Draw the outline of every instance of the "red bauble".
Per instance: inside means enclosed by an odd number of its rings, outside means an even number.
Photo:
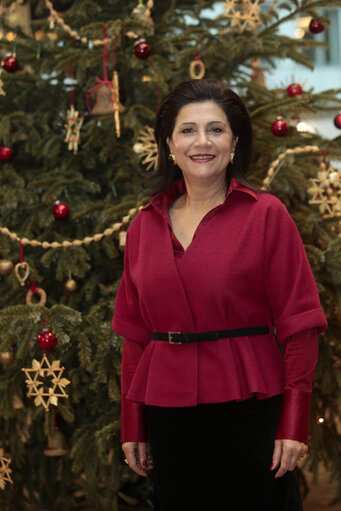
[[[0,147],[0,160],[5,161],[9,160],[12,157],[13,153],[12,149],[8,147],[4,146],[2,147]]]
[[[279,118],[275,121],[274,121],[271,127],[271,130],[274,135],[279,136],[284,136],[288,133],[289,127],[287,123],[282,119]]]
[[[336,128],[341,129],[341,111],[339,114],[335,116],[334,121],[334,125],[335,123]]]
[[[70,213],[70,209],[67,204],[57,201],[54,206],[53,209],[53,213],[55,218],[59,220],[63,220],[67,219]]]
[[[151,46],[143,40],[139,40],[135,46],[134,49],[134,53],[136,57],[143,60],[148,58],[151,52]]]
[[[309,29],[311,33],[317,34],[323,32],[325,28],[324,25],[316,20],[312,19],[309,25]]]
[[[18,69],[19,65],[19,63],[16,57],[10,56],[4,59],[2,63],[2,67],[7,71],[10,72],[14,72]]]
[[[288,86],[287,91],[289,96],[292,97],[302,94],[302,88],[300,84],[297,84],[295,83]]]
[[[57,342],[57,339],[55,335],[51,331],[47,330],[44,330],[38,335],[37,340],[38,344],[41,349],[45,351],[49,350],[54,348]]]

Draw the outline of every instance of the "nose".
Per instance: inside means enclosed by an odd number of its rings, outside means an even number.
[[[198,129],[197,134],[196,141],[196,145],[206,145],[211,143],[210,138],[209,140],[209,135],[205,129]]]

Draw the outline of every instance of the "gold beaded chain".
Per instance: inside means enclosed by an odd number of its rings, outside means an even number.
[[[310,146],[308,145],[303,147],[297,147],[293,149],[287,149],[283,152],[279,154],[277,158],[273,161],[268,170],[267,175],[264,179],[262,189],[267,189],[272,181],[279,171],[285,157],[291,154],[299,154],[313,152],[318,152],[322,150],[317,146]]]
[[[99,242],[103,237],[112,235],[112,234],[128,224],[132,216],[136,214],[143,206],[138,207],[140,208],[132,208],[127,215],[123,217],[121,222],[114,223],[111,228],[106,228],[103,233],[98,233],[92,236],[87,236],[80,240],[78,239],[71,241],[66,240],[61,243],[56,241],[52,242],[34,240],[30,240],[24,237],[20,238],[16,233],[12,232],[6,227],[0,227],[0,233],[1,233],[7,236],[13,241],[21,241],[22,245],[29,245],[35,247],[41,247],[44,249],[65,247],[76,246],[88,245],[92,242]]]
[[[81,36],[80,34],[67,24],[65,22],[62,17],[60,17],[57,11],[53,7],[53,3],[49,0],[45,0],[46,5],[49,10],[51,19],[52,20],[60,25],[69,35],[75,39],[80,41],[85,44],[90,44],[94,46],[98,46],[110,43],[111,39],[109,38],[90,40],[85,36]]]

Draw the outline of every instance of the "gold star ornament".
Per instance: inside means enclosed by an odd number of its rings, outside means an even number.
[[[307,191],[313,198],[308,202],[311,204],[317,204],[321,213],[326,217],[330,217],[341,216],[341,171],[335,171],[331,166],[326,170],[319,171],[316,178],[311,178],[312,186]]]
[[[64,389],[71,382],[62,376],[65,368],[60,366],[60,361],[56,360],[50,363],[45,354],[40,362],[34,359],[32,363],[32,368],[23,368],[27,378],[26,383],[28,388],[27,397],[35,397],[34,402],[36,406],[42,405],[48,412],[50,405],[58,406],[58,398],[69,398]],[[50,377],[50,385],[48,385],[46,379]]]
[[[149,171],[156,168],[157,162],[157,146],[154,135],[154,130],[148,126],[145,126],[143,131],[142,129],[133,148],[134,152],[140,155],[143,164],[147,166],[146,170]]]
[[[224,3],[225,11],[225,15],[230,21],[231,31],[237,31],[241,33],[247,29],[253,30],[260,26],[262,22],[260,16],[261,8],[260,10],[259,4],[264,0],[228,0]]]
[[[5,489],[6,482],[13,484],[13,482],[10,475],[12,471],[10,468],[11,459],[9,458],[4,457],[4,450],[0,448],[0,489],[3,490]]]

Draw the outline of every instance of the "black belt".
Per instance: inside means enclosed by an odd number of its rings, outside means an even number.
[[[180,344],[201,341],[215,341],[222,338],[267,334],[270,332],[269,326],[260,326],[256,327],[248,327],[236,329],[232,329],[216,331],[195,333],[175,332],[152,332],[151,338],[154,340],[158,340],[167,341],[171,344]]]

